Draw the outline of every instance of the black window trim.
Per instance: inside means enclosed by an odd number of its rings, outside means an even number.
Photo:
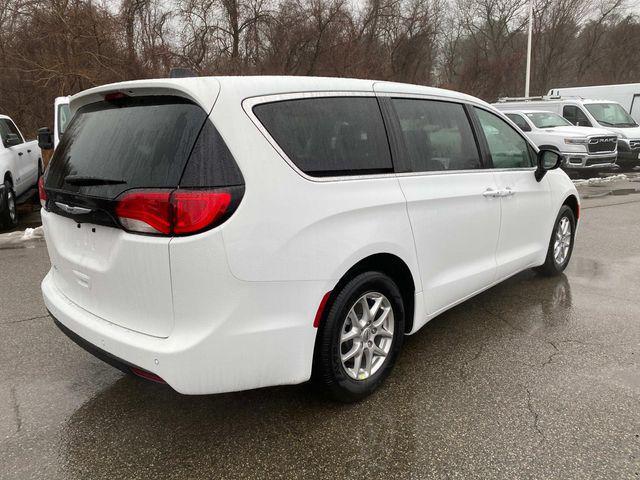
[[[288,93],[245,98],[242,103],[243,109],[249,118],[267,141],[275,150],[296,173],[308,181],[317,182],[355,181],[365,179],[374,179],[396,177],[398,170],[397,162],[398,157],[391,140],[392,132],[392,127],[385,115],[385,109],[380,97],[374,91],[339,91],[292,92]],[[279,145],[254,113],[253,108],[258,105],[290,100],[318,98],[344,98],[342,97],[367,98],[372,98],[376,100],[382,117],[391,159],[392,171],[378,173],[374,172],[349,175],[317,176],[309,175],[300,169]]]
[[[507,171],[535,171],[537,167],[535,164],[535,155],[534,158],[534,166],[522,168],[509,167],[505,168],[496,168],[494,167],[488,144],[478,117],[474,109],[475,108],[483,110],[500,118],[503,112],[497,112],[483,106],[473,104],[475,105],[470,106],[470,113],[474,120],[474,129],[477,130],[483,152],[483,158],[485,158],[486,164],[485,168],[496,172]],[[538,148],[520,130],[513,127],[506,121],[504,122],[518,135],[522,138],[529,147],[531,154],[537,154]]]
[[[397,140],[398,148],[395,152],[402,170],[396,172],[400,175],[409,175],[414,176],[419,175],[448,174],[465,173],[483,171],[486,169],[485,159],[482,152],[480,140],[472,119],[472,105],[458,99],[426,96],[418,96],[411,94],[394,93],[386,95],[380,97],[388,104],[388,111],[386,112],[389,117],[389,122],[393,125],[392,130]],[[392,102],[393,99],[430,101],[434,101],[444,103],[456,104],[462,106],[470,127],[474,140],[478,154],[480,163],[480,168],[472,169],[432,171],[413,171],[409,160],[408,149],[407,145],[401,130],[399,117],[395,108]]]
[[[344,181],[357,181],[365,179],[380,179],[413,176],[438,175],[451,175],[492,171],[534,171],[536,167],[526,168],[494,168],[485,138],[473,108],[479,108],[495,115],[497,113],[482,104],[454,97],[437,96],[425,94],[393,92],[326,90],[328,91],[306,91],[264,95],[245,98],[242,102],[242,107],[245,113],[261,134],[293,171],[306,180],[317,183]],[[282,149],[253,112],[253,106],[287,100],[310,98],[325,98],[327,97],[369,97],[377,99],[384,123],[391,154],[391,159],[394,171],[386,173],[351,175],[323,176],[311,176],[300,170]],[[399,121],[391,103],[392,98],[431,100],[461,104],[465,110],[480,154],[481,168],[475,169],[415,172],[411,171],[406,153],[406,145],[399,129]],[[533,154],[537,154],[538,148],[521,132],[516,131],[531,148]]]

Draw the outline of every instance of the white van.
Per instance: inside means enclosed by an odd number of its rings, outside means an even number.
[[[544,274],[560,274],[570,261],[580,209],[576,188],[559,166],[561,158],[556,151],[539,151],[513,124],[487,103],[465,94],[419,86],[366,80],[302,77],[211,77],[134,81],[93,88],[71,97],[72,119],[48,169],[41,193],[43,225],[52,267],[41,284],[45,303],[60,328],[79,344],[122,370],[168,384],[181,393],[207,394],[314,380],[342,401],[357,400],[377,388],[393,366],[406,334],[414,333],[438,314],[523,270],[534,267]]]
[[[640,83],[631,83],[629,84],[608,85],[596,86],[555,88],[549,90],[548,96],[565,97],[573,96],[578,97],[613,101],[619,103],[632,117],[638,123],[640,123]]]
[[[494,105],[501,111],[516,110],[527,110],[531,109],[549,111],[561,115],[575,126],[602,128],[618,136],[618,153],[617,164],[624,170],[640,170],[640,127],[619,103],[612,101],[587,99],[576,97],[533,97],[529,98],[501,99]]]
[[[58,145],[63,134],[70,119],[70,113],[69,104],[70,96],[63,96],[61,97],[56,97],[54,101],[54,149]]]

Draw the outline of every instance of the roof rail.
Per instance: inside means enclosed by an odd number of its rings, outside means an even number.
[[[565,96],[557,95],[547,95],[545,96],[516,97],[503,97],[498,99],[497,103],[519,102],[538,101],[558,100],[569,99],[583,99],[584,97],[576,95],[563,95]]]
[[[498,103],[514,102],[531,101],[540,100],[544,100],[547,98],[543,96],[530,96],[528,97],[503,97],[498,99]]]

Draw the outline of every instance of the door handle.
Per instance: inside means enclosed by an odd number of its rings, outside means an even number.
[[[486,198],[496,198],[500,196],[500,191],[494,190],[494,189],[489,187],[481,194]]]
[[[28,148],[27,153],[31,153],[31,150],[29,149]]]
[[[18,156],[22,156],[23,154],[23,152],[18,152]]]

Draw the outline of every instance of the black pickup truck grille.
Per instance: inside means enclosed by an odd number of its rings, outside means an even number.
[[[617,143],[617,137],[593,137],[589,139],[588,147],[589,153],[611,152],[615,150]]]

